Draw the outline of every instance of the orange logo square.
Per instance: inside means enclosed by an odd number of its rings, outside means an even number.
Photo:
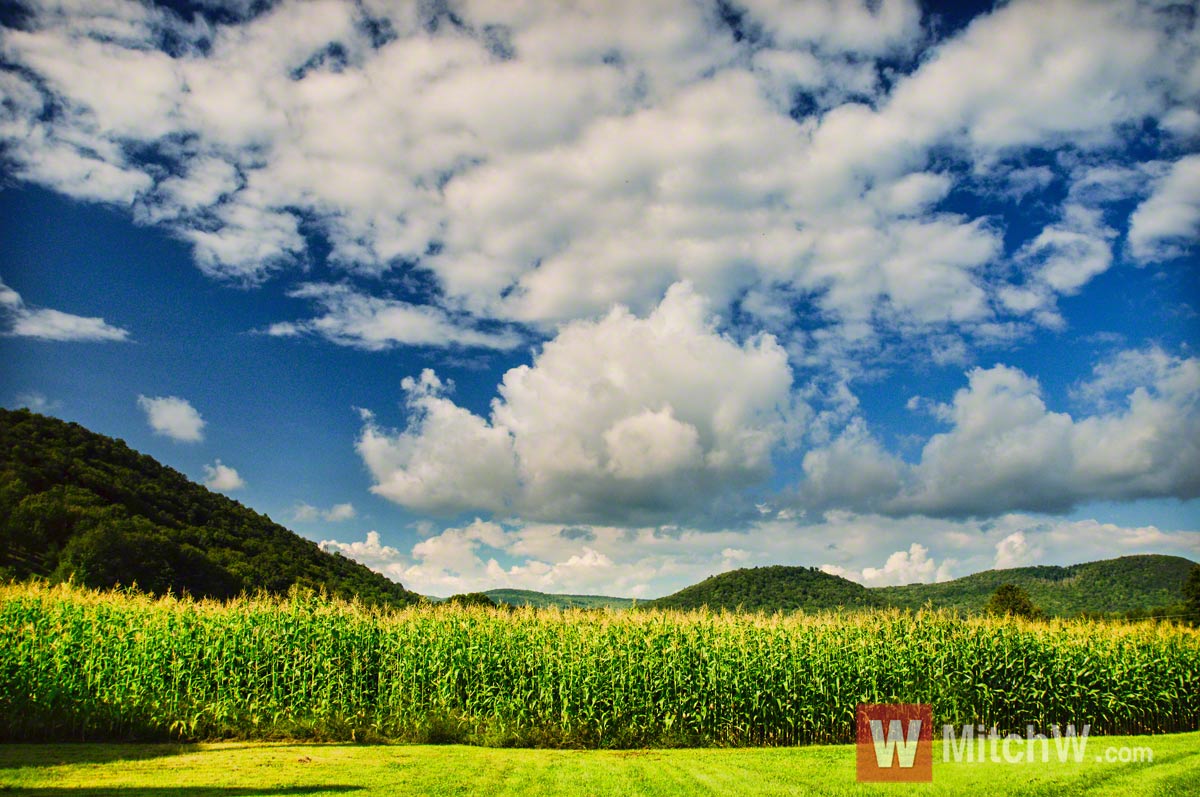
[[[928,782],[932,780],[932,713],[930,704],[858,704],[856,712],[857,740],[856,750],[857,780],[861,782]]]

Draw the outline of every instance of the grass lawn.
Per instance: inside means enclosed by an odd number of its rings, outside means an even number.
[[[440,746],[386,746],[232,742],[194,745],[96,744],[0,745],[0,794],[60,797],[79,795],[232,797],[239,795],[550,795],[565,797],[575,795],[898,794],[915,790],[924,794],[1054,795],[1085,794],[1190,796],[1200,794],[1200,733],[1159,736],[1090,738],[1083,762],[1052,763],[942,763],[941,742],[935,742],[933,784],[856,784],[854,746],[785,748],[606,751],[569,751]],[[1108,763],[1095,760],[1112,745],[1152,749],[1153,763]]]

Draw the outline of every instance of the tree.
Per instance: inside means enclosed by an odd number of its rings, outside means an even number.
[[[1186,618],[1191,624],[1200,626],[1200,564],[1192,568],[1188,577],[1183,586],[1182,591],[1184,601]]]
[[[473,592],[453,595],[446,600],[446,604],[460,606],[484,606],[493,607],[497,606],[496,602],[491,599],[488,595],[478,592]]]
[[[997,588],[984,608],[985,612],[991,614],[1031,618],[1039,617],[1043,613],[1032,601],[1028,593],[1022,587],[1012,584],[1004,584]]]

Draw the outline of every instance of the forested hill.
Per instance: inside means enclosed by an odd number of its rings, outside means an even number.
[[[850,580],[807,567],[770,566],[740,569],[714,576],[673,594],[642,604],[647,607],[677,609],[695,609],[705,606],[712,609],[755,611],[812,611],[837,608],[870,608],[882,606],[883,602],[867,588]]]
[[[178,472],[129,448],[123,441],[96,434],[83,427],[26,411],[0,410],[0,578],[23,578],[35,575],[97,587],[132,584],[154,593],[187,591],[195,596],[227,598],[245,591],[285,592],[293,585],[326,590],[333,595],[348,598],[356,596],[369,603],[396,606],[418,601],[418,595],[346,558],[321,551],[317,545],[235,501],[192,482]]]
[[[1183,557],[1159,555],[1134,555],[1068,566],[1041,566],[985,571],[951,581],[873,589],[889,605],[917,608],[929,601],[937,607],[979,612],[1001,584],[1013,584],[1023,588],[1036,606],[1049,615],[1068,616],[1084,613],[1120,613],[1157,610],[1183,602],[1182,587],[1195,563]]]
[[[1069,566],[1041,566],[987,571],[941,583],[869,588],[814,568],[773,566],[734,570],[707,579],[671,595],[639,605],[651,607],[683,609],[743,609],[749,611],[815,611],[845,608],[895,607],[916,609],[928,604],[932,607],[973,613],[981,611],[999,586],[1010,583],[1025,589],[1036,607],[1050,616],[1072,616],[1085,613],[1116,614],[1163,611],[1184,604],[1183,585],[1196,564],[1184,557],[1158,555],[1136,555]]]

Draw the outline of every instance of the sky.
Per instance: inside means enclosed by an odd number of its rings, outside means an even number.
[[[674,0],[343,2],[25,0],[0,11],[0,401],[77,422],[129,445],[421,593],[436,595],[503,587],[651,598],[732,568],[774,564],[815,566],[871,586],[945,580],[985,569],[1087,561],[1143,552],[1200,557],[1200,13],[1189,3],[1084,0],[928,5],[899,0]]]

